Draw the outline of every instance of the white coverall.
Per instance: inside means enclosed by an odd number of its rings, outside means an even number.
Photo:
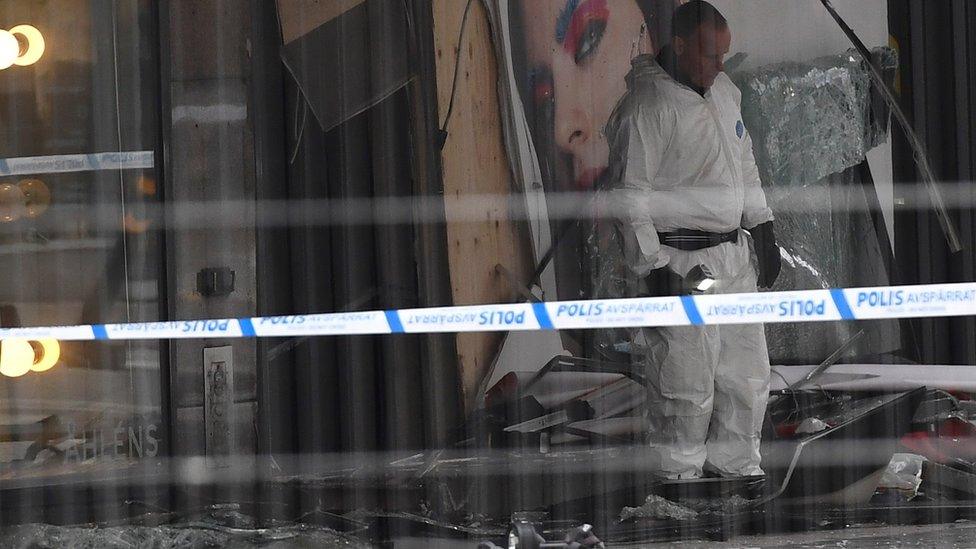
[[[614,214],[624,240],[624,259],[630,272],[640,279],[666,265],[683,277],[696,265],[704,265],[716,278],[715,293],[756,292],[757,276],[748,238],[741,231],[772,220],[752,151],[752,141],[743,124],[740,111],[741,92],[723,72],[704,97],[673,79],[650,55],[636,57],[627,79],[628,90],[611,116],[606,133],[611,149],[611,185],[606,204]],[[649,444],[659,452],[664,474],[670,478],[694,478],[700,476],[705,465],[724,476],[761,474],[759,444],[768,393],[770,370],[763,326],[757,324],[664,328],[644,339],[653,343],[646,360],[649,383],[648,414],[650,422]],[[657,232],[669,232],[686,228],[722,234],[740,229],[739,240],[696,251],[684,251],[661,245]]]

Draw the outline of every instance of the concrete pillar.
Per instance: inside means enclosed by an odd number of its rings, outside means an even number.
[[[250,316],[256,311],[256,248],[254,223],[255,163],[253,120],[249,109],[251,3],[238,0],[170,0],[161,4],[163,88],[168,100],[164,101],[165,181],[164,203],[173,208],[209,202],[215,214],[225,204],[246,205],[238,227],[170,226],[166,237],[168,302],[171,320]],[[171,408],[174,457],[207,454],[205,422],[205,379],[204,348],[230,345],[232,349],[233,401],[230,426],[230,453],[252,459],[256,450],[256,344],[250,339],[216,340],[173,340],[170,345]],[[208,267],[227,267],[235,272],[235,290],[226,297],[203,297],[196,289],[197,272]]]

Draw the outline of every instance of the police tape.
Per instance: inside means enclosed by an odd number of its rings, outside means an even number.
[[[960,316],[976,315],[976,283],[948,284],[750,293],[651,298],[605,299],[535,303],[502,304],[238,318],[0,329],[0,339],[122,340],[318,336],[550,330],[766,323],[787,323]]]
[[[154,151],[124,151],[117,152],[9,158],[0,158],[0,176],[31,175],[53,173],[65,173],[91,171],[131,169],[148,169],[154,167]]]

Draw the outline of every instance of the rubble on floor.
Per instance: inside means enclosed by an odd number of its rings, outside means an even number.
[[[324,528],[301,525],[272,528],[244,529],[227,527],[205,523],[176,524],[152,527],[144,526],[81,527],[77,526],[55,526],[43,524],[28,524],[5,528],[0,537],[0,546],[15,548],[126,549],[137,547],[151,547],[157,549],[232,547],[241,549],[297,546],[366,549],[372,545],[343,534]]]
[[[619,520],[622,522],[633,519],[644,519],[648,518],[657,519],[690,520],[698,518],[699,513],[693,510],[670,501],[656,495],[650,495],[640,507],[624,507],[621,512]]]

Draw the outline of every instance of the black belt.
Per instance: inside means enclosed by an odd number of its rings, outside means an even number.
[[[687,229],[680,229],[676,231],[665,233],[657,233],[661,244],[681,250],[688,251],[695,251],[713,247],[728,242],[737,243],[739,231],[735,230],[727,233],[714,233],[703,231]]]

